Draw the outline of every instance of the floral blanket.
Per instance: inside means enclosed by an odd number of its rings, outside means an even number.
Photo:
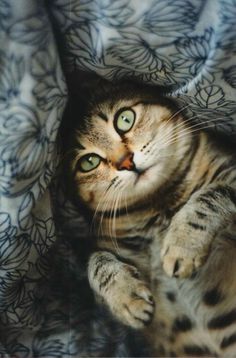
[[[85,245],[78,246],[78,238],[87,236],[86,226],[73,207],[58,195],[57,183],[52,184],[58,160],[56,141],[58,130],[67,99],[66,76],[69,72],[79,69],[95,72],[109,79],[131,76],[146,82],[166,86],[171,96],[179,100],[190,116],[201,122],[203,126],[224,132],[233,138],[236,128],[236,0],[44,0],[0,0],[0,235],[0,357],[25,357],[134,356],[148,355],[140,342],[142,338],[113,321],[106,312],[101,312],[100,308],[90,309],[88,305],[92,300],[80,262],[73,250],[83,251]],[[56,217],[63,226],[55,231]],[[58,234],[70,229],[74,232],[67,236]],[[58,208],[52,216],[53,207]]]

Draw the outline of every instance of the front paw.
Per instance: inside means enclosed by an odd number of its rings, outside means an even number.
[[[146,284],[140,279],[136,269],[129,265],[124,264],[116,279],[116,283],[113,288],[108,299],[108,303],[113,314],[121,321],[125,324],[137,329],[142,328],[150,323],[152,319],[154,311],[154,301],[151,292],[148,288]]]
[[[207,255],[199,250],[186,248],[187,247],[181,247],[176,245],[166,244],[163,248],[161,253],[163,268],[167,275],[171,277],[186,278],[191,277],[192,274],[205,263]]]

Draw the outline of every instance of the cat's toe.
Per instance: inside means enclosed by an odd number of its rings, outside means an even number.
[[[176,246],[166,248],[162,252],[162,256],[163,268],[167,275],[171,277],[183,278],[187,278],[191,276],[205,261],[204,257],[193,251],[188,249]]]
[[[116,317],[120,319],[123,323],[136,329],[140,329],[143,328],[151,322],[153,315],[155,306],[151,291],[147,287],[141,280],[128,278],[126,282],[128,285],[121,290],[120,288],[119,297],[117,295],[117,301],[115,300],[113,301],[112,310]]]
[[[151,291],[147,286],[146,282],[142,280],[141,275],[135,266],[122,263],[119,270],[116,274],[112,285],[106,291],[106,301],[111,311],[118,320],[129,326],[138,329],[145,327],[152,319],[154,311],[154,302]]]
[[[147,325],[151,322],[153,316],[154,310],[154,302],[150,292],[147,288],[146,290],[143,287],[142,292],[133,292],[131,298],[128,302],[124,304],[124,313],[127,323],[134,328],[140,329]],[[145,298],[143,297],[145,294]],[[145,290],[146,292],[144,293]]]
[[[178,258],[170,256],[166,256],[163,261],[163,268],[167,275],[171,277],[175,277],[184,278],[191,276],[194,270],[193,263],[191,259],[188,259]]]

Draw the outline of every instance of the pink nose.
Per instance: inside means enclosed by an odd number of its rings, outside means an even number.
[[[133,160],[133,153],[128,153],[128,154],[121,158],[121,159],[117,165],[117,169],[120,170],[133,170],[135,167]]]

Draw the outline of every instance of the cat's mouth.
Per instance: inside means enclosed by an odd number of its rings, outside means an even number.
[[[151,174],[150,171],[152,172],[152,170],[156,165],[154,164],[149,166],[145,168],[136,167],[132,170],[136,175],[135,181],[134,182],[134,186],[136,186],[139,182],[144,180],[148,180],[149,177],[150,179],[150,175],[148,174]]]
[[[139,176],[146,172],[146,169],[142,169],[138,168],[135,166],[136,167],[132,170]]]
[[[139,168],[138,168],[135,167],[133,171],[136,175],[135,181],[134,184],[135,186],[140,180],[141,179],[145,176],[147,172],[150,168],[143,169]]]

